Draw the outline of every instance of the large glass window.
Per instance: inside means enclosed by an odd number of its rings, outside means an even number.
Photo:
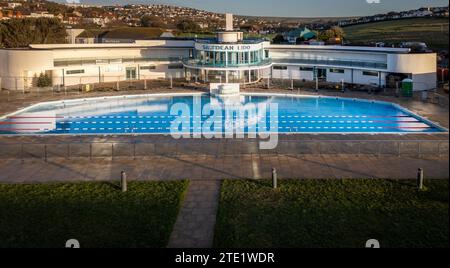
[[[198,53],[194,53],[197,55],[197,60],[201,61],[201,64],[218,66],[219,67],[224,67],[225,65],[234,66],[253,64],[261,62],[265,57],[265,50],[259,50],[255,51],[244,51],[240,52],[234,51],[225,52],[219,51],[199,51]]]

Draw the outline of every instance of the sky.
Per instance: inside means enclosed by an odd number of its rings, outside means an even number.
[[[119,4],[123,5],[129,3],[154,4],[166,4],[196,8],[221,13],[229,12],[238,15],[268,16],[285,17],[333,17],[362,16],[371,15],[393,11],[401,11],[419,8],[426,6],[448,6],[449,0],[66,0],[69,1],[78,1],[84,4],[102,4],[106,5]],[[65,2],[65,0],[54,0],[58,2]]]

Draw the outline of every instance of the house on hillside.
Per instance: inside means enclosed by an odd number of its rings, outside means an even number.
[[[106,34],[107,31],[106,30],[94,29],[87,29],[82,32],[75,37],[75,43],[78,44],[91,44],[100,43],[99,36]]]
[[[292,44],[296,44],[298,39],[302,40],[303,41],[308,41],[314,39],[318,38],[317,37],[316,33],[315,33],[306,27],[301,27],[299,28],[283,34],[284,39],[287,40],[288,43]]]
[[[108,31],[98,36],[99,43],[132,43],[136,40],[143,40],[148,39],[159,38],[164,32],[161,28],[135,27],[129,27],[127,28],[119,28]]]
[[[104,29],[87,29],[85,30],[75,38],[75,44],[84,44],[107,43],[132,43],[136,40],[141,40],[159,38],[174,38],[173,34],[169,32],[165,32],[159,28],[151,28],[131,27],[126,28],[118,28],[106,30]]]

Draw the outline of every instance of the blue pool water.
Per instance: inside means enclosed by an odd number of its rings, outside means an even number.
[[[216,98],[208,95],[194,96],[148,96],[133,96],[105,99],[92,99],[61,102],[45,103],[34,106],[0,120],[0,134],[148,134],[168,134],[175,131],[185,133],[218,133],[235,129],[246,132],[311,133],[419,133],[442,132],[440,128],[393,104],[352,99],[316,97],[244,95],[226,98]],[[269,108],[275,104],[279,107],[277,111]],[[174,120],[180,123],[174,126]],[[245,109],[246,113],[239,113]]]

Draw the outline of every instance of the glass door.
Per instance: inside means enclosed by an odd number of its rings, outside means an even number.
[[[136,67],[127,67],[126,70],[126,79],[129,80],[135,80],[137,78],[137,74]]]

